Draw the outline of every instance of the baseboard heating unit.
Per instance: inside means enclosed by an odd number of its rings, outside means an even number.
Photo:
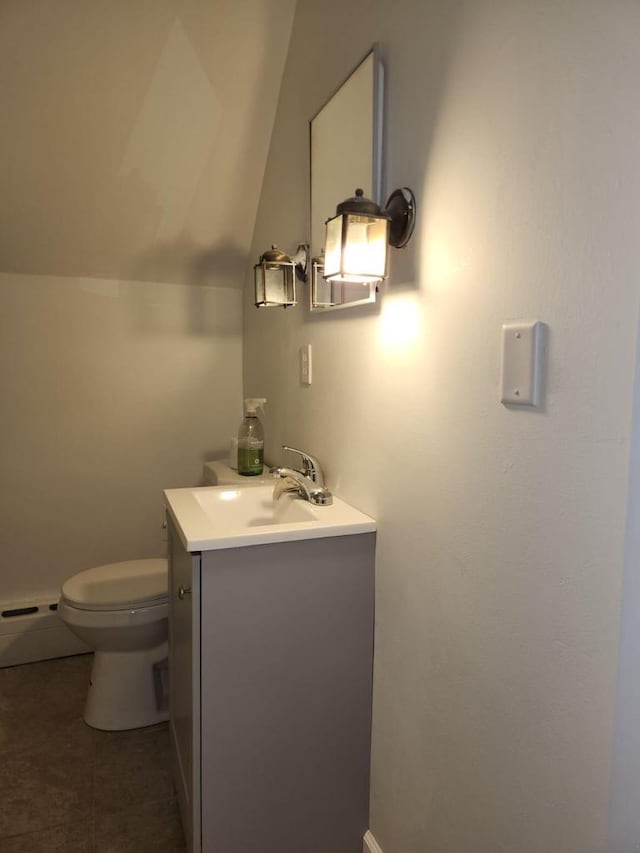
[[[57,615],[57,594],[27,601],[0,602],[0,668],[25,663],[77,654],[90,651],[88,647],[73,635]]]

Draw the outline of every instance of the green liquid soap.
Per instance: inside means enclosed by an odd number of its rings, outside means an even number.
[[[242,448],[238,447],[238,473],[242,475],[249,476],[261,475],[263,471],[263,448]]]
[[[237,438],[238,444],[238,474],[246,476],[252,476],[261,475],[263,471],[264,432],[261,423],[257,416],[257,409],[262,407],[266,402],[266,398],[247,398],[244,402],[244,417],[239,429]]]

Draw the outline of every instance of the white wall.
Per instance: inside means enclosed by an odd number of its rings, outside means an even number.
[[[640,128],[636,94],[640,5],[621,2],[474,0],[467,2],[349,2],[299,0],[254,235],[254,256],[274,241],[289,249],[308,234],[308,120],[373,42],[379,42],[387,74],[387,189],[408,184],[417,192],[419,219],[410,247],[392,254],[392,273],[378,309],[313,317],[305,309],[253,310],[249,285],[245,297],[244,391],[270,398],[266,416],[267,454],[275,462],[285,441],[318,455],[336,492],[378,519],[376,646],[370,827],[385,853],[602,853],[606,848],[638,310],[637,261]],[[540,411],[509,410],[498,403],[500,325],[515,318],[540,319],[550,328],[546,404]],[[298,347],[313,344],[314,385],[298,385]]]
[[[3,395],[0,425],[0,602],[55,593],[68,575],[93,564],[161,554],[161,489],[199,483],[203,460],[226,452],[241,415],[241,333],[242,287],[295,0],[219,0],[151,0],[110,2],[10,0],[0,8],[0,94],[3,105],[3,130],[0,138],[0,386]],[[281,41],[281,52],[270,50],[275,36]]]
[[[99,2],[95,0],[29,0],[5,0],[0,11],[0,98],[3,104],[3,132],[0,136],[0,197],[0,270],[7,272],[222,285],[244,273],[291,23],[295,0],[148,0]]]
[[[0,386],[3,390],[3,415],[0,425],[0,467],[3,487],[0,491],[0,536],[2,543],[1,593],[3,602],[55,591],[68,576],[85,567],[118,560],[161,555],[162,488],[199,483],[203,460],[223,453],[238,420],[241,367],[241,297],[238,289],[182,286],[156,283],[0,275]]]

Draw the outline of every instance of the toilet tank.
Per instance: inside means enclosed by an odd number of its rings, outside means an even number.
[[[274,479],[273,475],[269,474],[268,468],[264,466],[262,475],[248,476],[241,475],[229,466],[227,459],[218,459],[205,462],[203,468],[203,477],[205,485],[213,486],[220,485],[233,485],[237,484],[248,485],[263,485],[272,483]]]

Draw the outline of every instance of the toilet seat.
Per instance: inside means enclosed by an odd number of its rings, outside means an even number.
[[[168,599],[168,565],[166,559],[144,559],[114,563],[91,568],[80,572],[68,579],[62,587],[62,600],[77,610],[94,611],[128,611],[154,607],[166,603]]]
[[[111,630],[133,628],[140,626],[153,624],[168,618],[168,605],[167,601],[150,606],[122,608],[109,610],[93,610],[78,607],[67,600],[62,596],[58,603],[58,615],[69,626],[74,626],[78,628],[105,629]]]

